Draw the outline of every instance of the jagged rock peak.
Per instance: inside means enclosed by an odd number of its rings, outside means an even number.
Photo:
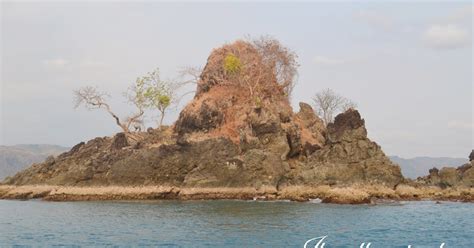
[[[348,141],[353,140],[363,139],[367,138],[367,131],[365,127],[365,120],[361,118],[361,117],[358,111],[354,109],[350,109],[336,116],[333,123],[329,123],[327,127],[328,137],[328,141],[332,143],[340,142],[344,140]]]

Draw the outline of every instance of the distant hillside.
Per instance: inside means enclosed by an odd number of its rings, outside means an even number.
[[[438,157],[418,157],[407,159],[402,158],[397,156],[390,156],[391,161],[399,165],[400,165],[402,172],[403,176],[414,179],[420,176],[424,176],[428,174],[428,170],[434,167],[440,168],[449,166],[450,167],[457,167],[462,165],[468,162],[468,159],[460,158]]]
[[[29,166],[33,163],[42,162],[47,156],[52,155],[57,155],[63,152],[68,150],[70,148],[55,145],[37,144],[24,144],[26,145],[4,146],[0,146],[0,180],[3,180],[5,177],[13,175],[17,172]]]

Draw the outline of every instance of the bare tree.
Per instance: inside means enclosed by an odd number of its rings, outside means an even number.
[[[88,110],[103,109],[107,111],[114,119],[117,125],[121,128],[124,133],[129,134],[132,126],[135,127],[135,131],[141,130],[141,126],[137,129],[138,125],[143,125],[143,116],[145,112],[146,100],[144,96],[145,90],[144,85],[137,81],[136,83],[130,87],[128,91],[125,95],[130,103],[131,103],[135,106],[137,110],[122,120],[113,112],[110,106],[106,101],[106,98],[110,96],[106,93],[98,91],[96,87],[87,86],[74,91],[75,103],[75,108],[77,108],[83,104]]]
[[[103,109],[107,111],[114,119],[116,123],[123,131],[123,132],[128,133],[129,129],[127,125],[122,123],[117,115],[111,110],[110,105],[106,102],[106,98],[110,96],[106,93],[98,91],[96,87],[87,86],[74,91],[74,97],[75,97],[74,101],[75,105],[74,107],[77,108],[82,105],[83,105],[89,110],[99,109]]]
[[[273,73],[276,78],[277,82],[284,90],[287,95],[290,96],[295,85],[297,80],[297,69],[299,66],[297,59],[298,57],[295,52],[284,46],[276,39],[270,36],[262,36],[259,38],[251,40],[252,45],[255,47],[262,57],[263,62]]]
[[[179,80],[176,84],[176,87],[177,91],[181,88],[182,88],[188,85],[192,85],[197,86],[197,85],[201,78],[201,76],[203,69],[200,67],[195,67],[187,66],[189,67],[184,67],[179,70]],[[196,92],[196,90],[189,90],[185,92],[176,97],[176,105],[178,105],[182,98],[188,95]]]
[[[351,100],[346,98],[344,102],[341,106],[340,110],[342,111],[340,112],[344,112],[350,109],[353,109],[357,108],[357,104],[355,102]]]
[[[133,127],[137,131],[141,131],[141,127],[143,126],[143,119],[145,112],[145,108],[147,107],[145,94],[146,89],[144,84],[137,79],[135,83],[129,87],[128,91],[124,93],[125,97],[127,98],[128,102],[135,106],[137,110],[136,112],[129,115],[126,119],[125,124],[129,130]]]
[[[335,114],[339,112],[343,112],[351,108],[356,108],[357,105],[352,101],[338,94],[330,89],[325,89],[315,94],[313,101],[316,113],[322,118],[325,125],[333,121]]]
[[[196,84],[199,82],[201,74],[203,69],[201,67],[197,67],[187,66],[188,67],[184,67],[179,70],[179,76],[184,80],[179,83],[180,86],[188,84]]]

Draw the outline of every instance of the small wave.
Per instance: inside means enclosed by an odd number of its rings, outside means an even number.
[[[317,204],[322,203],[322,199],[318,198],[314,198],[316,199],[311,199],[310,198],[309,203],[316,203]]]

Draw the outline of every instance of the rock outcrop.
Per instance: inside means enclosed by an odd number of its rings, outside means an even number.
[[[452,167],[444,167],[439,170],[437,168],[433,168],[429,170],[429,175],[417,179],[417,182],[426,185],[438,186],[443,188],[450,187],[474,187],[474,162],[472,159],[470,162],[456,168]]]
[[[7,180],[6,184],[20,185],[39,184],[80,186],[111,185],[145,185],[179,187],[249,187],[258,189],[268,187],[282,190],[291,186],[378,184],[393,188],[404,180],[397,165],[392,164],[377,144],[368,139],[364,121],[357,110],[351,109],[339,115],[326,127],[308,104],[300,103],[300,112],[294,113],[284,92],[273,76],[265,79],[265,84],[258,86],[258,94],[225,72],[222,63],[229,53],[235,54],[249,69],[262,67],[262,58],[256,49],[246,42],[240,41],[213,51],[201,76],[194,99],[182,111],[173,127],[136,134],[137,140],[130,144],[123,133],[112,137],[97,138],[74,146],[70,151],[44,163],[36,164]],[[253,71],[242,71],[246,80],[258,77]]]
[[[392,164],[391,162],[376,143],[371,141],[367,137],[367,132],[364,121],[356,110],[351,109],[335,117],[335,122],[329,124],[327,130],[327,140],[325,146],[318,150],[304,161],[295,163],[296,170],[293,179],[295,184],[326,185],[341,185],[364,184],[380,184],[393,187],[402,182],[403,178],[401,174],[399,166]]]

